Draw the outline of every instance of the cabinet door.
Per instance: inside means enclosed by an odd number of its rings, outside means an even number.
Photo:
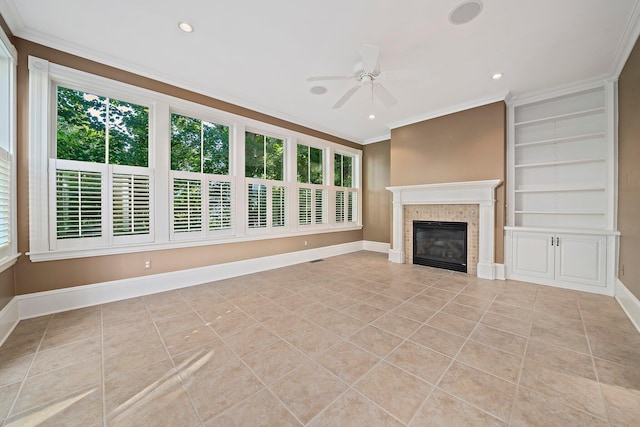
[[[556,248],[556,256],[555,275],[557,280],[603,287],[606,285],[606,236],[598,236],[563,234],[557,234],[558,244]]]
[[[513,232],[513,243],[512,272],[519,275],[525,275],[552,279],[554,275],[554,270],[553,266],[554,258],[554,246],[552,246],[552,235],[548,233]]]

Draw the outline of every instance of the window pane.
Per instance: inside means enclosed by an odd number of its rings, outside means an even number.
[[[146,167],[148,166],[148,145],[149,141],[148,134],[149,112],[148,108],[134,104],[111,99],[109,103],[109,138],[108,142],[109,156],[109,163],[113,164]]]
[[[302,183],[309,183],[309,147],[304,145],[297,145],[297,182]]]
[[[280,139],[270,137],[266,137],[266,158],[265,167],[266,165],[265,176],[266,179],[282,181],[283,180],[284,148],[284,141]]]
[[[342,182],[343,180],[342,186],[347,187],[352,187],[352,158],[348,156],[343,156],[343,177]]]
[[[203,172],[210,174],[229,175],[229,127],[209,122],[202,121],[203,141]]]
[[[323,151],[321,149],[310,147],[309,152],[309,161],[310,179],[310,183],[319,185],[323,184],[323,155],[322,157]]]
[[[57,88],[57,159],[63,159],[102,163],[106,163],[106,98],[61,87]]]
[[[264,178],[264,136],[250,132],[246,132],[245,137],[245,176],[249,178],[257,178],[261,179]]]
[[[334,157],[334,185],[337,186],[342,186],[342,160],[343,156],[339,154],[335,154]]]
[[[175,114],[171,114],[171,169],[176,171],[201,172],[201,121],[196,119],[191,118]]]

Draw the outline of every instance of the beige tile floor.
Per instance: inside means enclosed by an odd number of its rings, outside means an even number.
[[[487,281],[461,274],[418,266],[390,264],[382,254],[359,252],[353,254],[144,297],[22,321],[0,350],[0,425],[219,426],[305,425],[314,426],[455,426],[459,425],[640,426],[640,337],[613,298],[511,281]]]

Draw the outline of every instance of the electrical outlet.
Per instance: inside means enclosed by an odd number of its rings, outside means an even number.
[[[304,242],[304,245],[305,247],[308,246],[308,243],[306,239]]]
[[[151,267],[151,262],[150,260],[146,260],[144,263],[144,268],[146,269],[150,269]]]

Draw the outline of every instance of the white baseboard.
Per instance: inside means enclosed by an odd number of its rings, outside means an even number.
[[[0,312],[0,346],[2,346],[5,341],[17,325],[20,319],[19,314],[19,306],[17,297],[13,297],[10,301]]]
[[[638,331],[640,332],[640,302],[636,296],[632,294],[630,290],[618,279],[615,280],[615,297],[616,299]]]
[[[390,245],[389,243],[385,243],[372,241],[363,241],[363,250],[371,251],[375,252],[384,253],[388,253],[390,249]]]
[[[495,275],[495,279],[498,280],[506,280],[505,265],[503,264],[494,264]]]
[[[19,302],[19,319],[25,319],[85,307],[182,288],[195,285],[283,267],[319,259],[363,250],[363,241],[357,241],[348,243],[234,262],[192,269],[125,279],[23,295],[13,298]]]
[[[388,253],[389,253],[389,261],[396,263],[400,263],[400,264],[404,263],[404,252],[401,250],[396,250],[390,249]]]

